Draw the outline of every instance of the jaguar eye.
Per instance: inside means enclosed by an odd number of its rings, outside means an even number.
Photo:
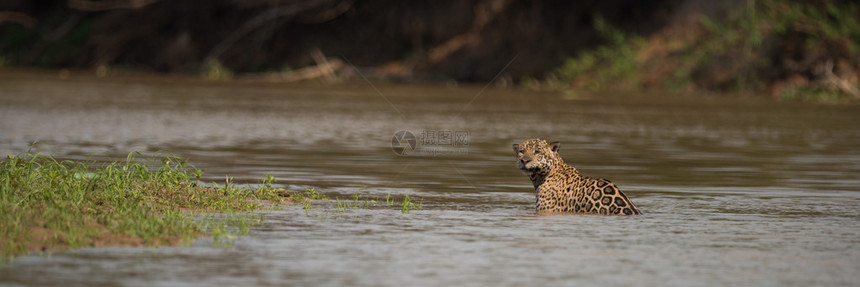
[[[536,154],[540,154],[541,152],[541,150],[535,150],[534,154],[535,153]]]

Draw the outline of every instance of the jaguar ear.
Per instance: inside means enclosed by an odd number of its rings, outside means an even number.
[[[557,152],[559,148],[559,142],[557,141],[553,142],[552,142],[548,145],[550,145],[551,149],[553,152]]]
[[[519,151],[519,144],[513,144],[513,149],[515,152],[515,153]]]

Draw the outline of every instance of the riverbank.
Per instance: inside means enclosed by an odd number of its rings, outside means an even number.
[[[100,163],[77,161],[61,161],[52,157],[28,152],[23,155],[9,156],[0,163],[0,233],[5,234],[0,253],[6,259],[36,251],[51,251],[90,246],[145,246],[176,245],[203,236],[221,237],[247,233],[249,227],[262,222],[263,215],[245,213],[271,205],[291,204],[304,200],[308,193],[290,193],[280,188],[273,188],[274,178],[266,176],[256,188],[237,186],[228,178],[221,184],[202,185],[197,183],[203,171],[188,164],[184,159],[172,156],[142,160],[139,153],[130,153],[125,162]]]
[[[136,70],[212,79],[238,79],[259,82],[333,82],[370,79],[376,81],[493,84],[499,86],[565,90],[580,89],[637,92],[670,92],[735,94],[770,98],[784,101],[843,102],[860,100],[860,8],[851,0],[734,0],[730,1],[668,0],[645,3],[627,0],[608,1],[600,5],[560,1],[541,2],[500,0],[401,3],[385,0],[353,2],[320,0],[301,3],[262,1],[190,3],[162,1],[101,5],[91,1],[49,1],[40,6],[17,0],[0,8],[0,67],[32,67],[62,69],[64,78],[74,69],[92,70],[99,78]]]

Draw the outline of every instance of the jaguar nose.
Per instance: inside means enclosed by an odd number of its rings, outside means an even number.
[[[526,158],[522,158],[521,161],[523,164],[526,164],[530,162],[531,160]]]

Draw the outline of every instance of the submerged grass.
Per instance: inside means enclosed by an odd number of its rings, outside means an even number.
[[[334,198],[334,210],[326,209],[313,213],[313,216],[324,221],[328,221],[332,219],[337,220],[348,218],[347,214],[350,210],[361,209],[376,209],[380,208],[384,209],[393,207],[399,203],[388,193],[384,199],[376,198],[371,198],[362,195],[358,192],[354,192],[352,197],[343,200],[338,197]],[[405,195],[400,205],[401,213],[408,214],[410,210],[423,209],[423,205],[421,201],[416,202],[411,199],[409,195]],[[310,201],[304,201],[304,208],[306,216],[311,216],[311,211],[313,207]]]
[[[405,214],[409,213],[410,209],[422,209],[424,205],[420,202],[412,202],[410,199],[409,195],[405,195],[401,205],[401,212]]]
[[[202,171],[192,167],[183,159],[167,155],[154,163],[147,164],[138,160],[139,153],[130,153],[125,162],[116,162],[98,165],[92,162],[60,161],[52,157],[28,153],[20,156],[9,156],[0,163],[0,234],[4,235],[0,243],[0,254],[6,259],[33,251],[47,251],[79,247],[121,245],[130,246],[175,244],[206,235],[229,239],[237,234],[247,233],[249,226],[262,222],[264,215],[243,213],[262,207],[263,202],[279,203],[310,198],[320,199],[325,198],[312,189],[299,193],[288,193],[283,189],[271,187],[275,180],[270,175],[256,188],[231,185],[229,177],[225,186],[203,186],[196,183]],[[209,213],[201,217],[200,212]]]

